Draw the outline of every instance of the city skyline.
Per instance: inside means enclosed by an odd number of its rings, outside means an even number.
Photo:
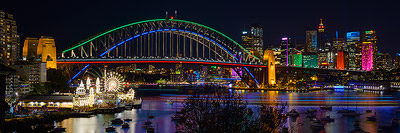
[[[14,15],[18,26],[18,32],[23,40],[27,37],[32,37],[46,35],[55,37],[57,49],[63,49],[93,35],[118,26],[132,22],[149,19],[165,17],[165,11],[173,12],[174,10],[178,10],[178,19],[190,20],[208,25],[230,36],[236,41],[240,41],[241,32],[245,29],[249,29],[249,25],[253,23],[259,23],[263,25],[264,33],[264,49],[272,45],[279,45],[281,37],[295,37],[301,43],[305,43],[305,30],[317,30],[320,18],[324,18],[325,31],[330,38],[334,38],[336,30],[339,32],[339,37],[344,39],[347,32],[356,31],[362,31],[371,29],[377,31],[379,50],[382,53],[389,53],[393,56],[400,47],[396,43],[396,28],[387,23],[395,23],[399,21],[397,17],[390,17],[395,15],[394,8],[390,8],[390,4],[384,5],[388,2],[359,1],[347,2],[348,1],[326,2],[309,1],[302,3],[290,1],[286,2],[287,6],[283,4],[274,2],[261,2],[252,6],[247,6],[257,2],[251,1],[246,3],[240,2],[232,2],[222,1],[205,4],[210,2],[205,1],[192,7],[182,6],[181,2],[157,2],[165,4],[157,4],[150,8],[134,6],[137,4],[126,2],[115,2],[111,3],[103,2],[98,2],[94,3],[84,2],[80,4],[66,3],[33,2],[20,5],[17,3],[9,1],[7,6],[0,6],[4,11]],[[380,6],[368,9],[368,14],[358,13],[362,9],[366,9],[368,3],[373,3]],[[107,7],[121,7],[111,10],[107,10]],[[136,3],[139,4],[150,4],[151,2]],[[288,10],[283,12],[280,8]],[[52,13],[47,11],[52,9]],[[127,5],[133,5],[129,8]]]

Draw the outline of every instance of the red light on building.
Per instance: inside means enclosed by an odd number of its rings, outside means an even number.
[[[329,64],[326,62],[322,62],[321,65],[326,66]]]
[[[169,18],[172,19],[174,19],[174,17]]]
[[[344,60],[344,53],[342,52],[337,52],[337,69],[340,70],[344,70],[345,65]]]

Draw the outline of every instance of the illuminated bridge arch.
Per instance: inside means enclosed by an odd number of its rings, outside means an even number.
[[[80,42],[61,52],[62,56],[57,59],[57,62],[63,64],[74,64],[78,62],[84,63],[76,74],[71,74],[72,80],[85,71],[89,66],[87,62],[106,61],[117,63],[122,60],[129,62],[133,62],[144,59],[146,60],[171,62],[171,60],[176,61],[190,61],[194,63],[202,63],[206,64],[210,62],[213,63],[224,63],[227,65],[241,67],[248,72],[243,75],[242,79],[249,77],[248,79],[259,84],[253,75],[247,67],[255,64],[262,65],[262,60],[253,55],[237,42],[224,34],[214,29],[204,25],[190,21],[175,19],[152,19],[128,24],[103,32],[81,41]]]
[[[260,62],[260,59],[253,55],[237,42],[224,34],[214,29],[204,25],[184,20],[172,19],[153,19],[127,24],[104,32],[91,37],[80,42],[67,49],[62,51],[62,55],[61,59],[66,58],[83,58],[135,58],[148,58],[152,57],[167,58],[181,58],[188,57],[208,59],[219,59],[228,61],[249,62]]]

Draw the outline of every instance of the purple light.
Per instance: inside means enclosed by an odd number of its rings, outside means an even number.
[[[372,43],[370,42],[363,42],[362,47],[362,70],[367,71],[371,71],[373,68],[373,50]]]
[[[286,38],[282,38],[282,40],[288,40],[288,38],[284,37]]]

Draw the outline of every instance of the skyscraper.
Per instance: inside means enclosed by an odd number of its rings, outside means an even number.
[[[305,51],[308,52],[317,52],[317,31],[315,30],[308,30],[310,31],[306,31],[306,42],[305,46],[306,44]]]
[[[372,44],[372,49],[373,47],[372,53],[373,51],[373,58],[372,56],[373,62],[373,67],[374,65],[373,69],[376,69],[377,63],[376,65],[377,61],[376,63],[378,49],[377,38],[376,31],[372,30],[368,30],[364,32],[362,40],[363,41],[363,45],[368,43]]]
[[[358,32],[347,32],[346,37],[347,49],[345,49],[346,53],[347,51],[349,55],[349,69],[351,70],[355,70],[359,69],[361,65],[360,64],[362,63],[359,63],[360,61],[357,61],[357,56],[361,56],[361,53],[357,53],[357,46],[360,45],[360,32],[356,31]],[[358,59],[360,60],[362,58]]]
[[[281,39],[280,49],[281,48],[280,60],[281,58],[280,63],[281,63],[280,65],[284,66],[288,66],[289,64],[289,47],[290,43],[289,42],[289,38],[287,37],[285,37]]]
[[[325,28],[322,21],[322,17],[320,20],[320,23],[318,27],[318,50],[324,51],[323,50],[325,49],[324,34]]]
[[[17,33],[17,27],[16,22],[14,19],[13,15],[0,10],[0,63],[2,63],[6,65],[12,65],[19,58],[20,52],[19,48],[20,50],[19,36]]]
[[[367,71],[371,71],[373,68],[373,43],[367,42],[363,42],[362,45],[362,70]]]
[[[242,43],[246,49],[247,50],[251,52],[251,53],[259,58],[261,58],[263,55],[263,29],[261,25],[257,24],[252,24],[251,27],[250,31],[243,31],[242,34]]]

